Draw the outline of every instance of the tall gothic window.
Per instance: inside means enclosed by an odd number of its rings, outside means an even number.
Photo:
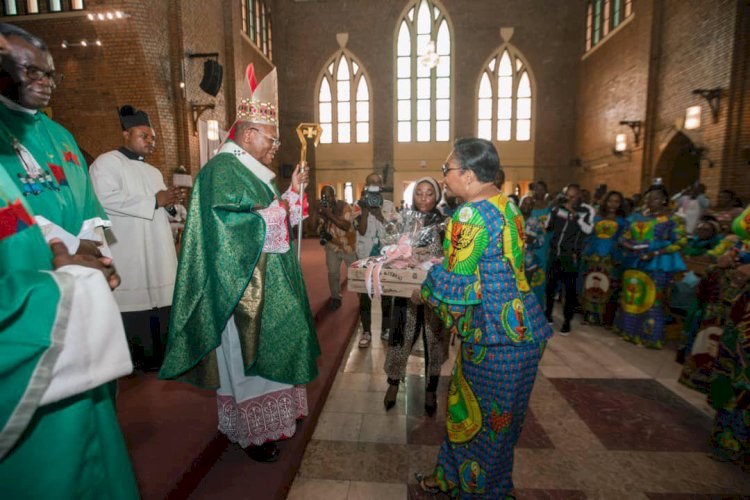
[[[481,74],[478,97],[478,119],[477,136],[488,140],[505,141],[527,141],[531,140],[532,114],[532,82],[527,65],[513,46],[505,45],[493,56]]]
[[[451,35],[446,16],[433,0],[417,0],[400,21],[397,37],[396,52],[396,104],[397,142],[411,142],[448,141],[450,137],[451,109]]]
[[[321,143],[325,144],[338,143],[366,143],[370,141],[370,104],[369,89],[366,77],[360,64],[347,51],[341,50],[328,63],[319,85],[318,96],[318,121],[323,129],[321,136]]]
[[[266,4],[266,0],[240,0],[241,6],[241,10],[242,30],[247,36],[257,47],[265,55],[272,60],[272,37],[271,14],[270,8]]]
[[[633,0],[592,0],[588,2],[586,12],[586,31],[585,46],[587,52],[605,39],[626,19],[633,15]]]

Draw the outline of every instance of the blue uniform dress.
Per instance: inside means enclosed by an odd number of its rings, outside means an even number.
[[[619,244],[619,239],[628,223],[624,217],[618,217],[611,219],[600,216],[596,216],[594,220],[594,229],[586,244],[583,253],[584,269],[582,273],[583,297],[582,303],[585,321],[595,325],[612,325],[617,307],[622,273],[622,255]]]
[[[533,292],[536,296],[542,309],[545,309],[546,277],[548,267],[549,249],[551,237],[551,233],[547,233],[545,228],[551,212],[549,207],[541,209],[534,209],[526,220],[527,249],[526,256],[526,274],[530,285]]]
[[[652,348],[659,348],[663,346],[665,331],[666,309],[669,302],[669,291],[675,273],[687,270],[679,251],[686,243],[685,229],[682,219],[676,216],[661,216],[653,217],[635,213],[630,219],[628,227],[622,237],[623,246],[633,248],[625,254],[625,270],[622,281],[621,310],[616,325],[625,340]],[[650,260],[641,260],[640,256],[647,252],[651,252],[660,250],[660,255]]]
[[[513,450],[521,431],[530,395],[545,342],[552,333],[536,297],[531,291],[524,272],[524,227],[522,215],[504,194],[486,200],[464,204],[454,214],[446,230],[445,259],[442,265],[433,267],[422,288],[422,296],[426,303],[435,308],[447,328],[458,335],[461,340],[460,352],[453,370],[448,399],[446,422],[446,436],[440,450],[434,474],[441,490],[453,497],[502,499],[512,491]]]
[[[734,299],[727,308],[723,333],[720,338],[713,369],[710,380],[709,402],[716,410],[716,414],[710,442],[714,455],[721,460],[734,462],[743,468],[745,472],[750,472],[750,283],[746,283],[734,295]],[[750,241],[750,206],[742,214],[733,221],[732,230],[743,241]],[[736,250],[741,264],[747,264],[750,260],[747,248]]]

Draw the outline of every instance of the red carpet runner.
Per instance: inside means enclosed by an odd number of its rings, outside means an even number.
[[[329,296],[324,252],[316,240],[304,240],[302,259],[305,280],[322,352],[318,362],[320,373],[317,379],[308,386],[309,417],[298,424],[297,432],[293,438],[280,443],[281,453],[279,461],[273,464],[257,464],[217,432],[217,414],[214,391],[200,391],[184,383],[159,381],[153,374],[132,376],[120,382],[120,393],[117,404],[118,414],[142,495],[145,500],[171,498],[235,499],[240,498],[266,499],[285,498],[299,466],[306,446],[311,437],[358,317],[358,302],[356,294],[344,293],[343,307],[334,312],[326,308]]]

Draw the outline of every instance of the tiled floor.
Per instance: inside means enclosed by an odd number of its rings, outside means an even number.
[[[603,329],[574,323],[574,332],[568,337],[557,336],[551,340],[541,362],[523,432],[515,453],[514,479],[518,499],[559,499],[737,498],[750,496],[750,477],[734,466],[713,461],[707,455],[706,438],[713,413],[702,395],[676,383],[681,367],[675,363],[673,350],[654,351],[634,346]],[[451,359],[444,364],[439,393],[440,407],[434,418],[424,416],[424,360],[417,351],[410,359],[406,383],[401,386],[396,406],[386,413],[382,403],[387,386],[383,366],[386,346],[377,338],[369,349],[358,349],[356,335],[339,372],[288,498],[293,500],[394,499],[423,498],[413,480],[415,471],[431,472],[444,432],[444,400],[457,345],[451,348]]]

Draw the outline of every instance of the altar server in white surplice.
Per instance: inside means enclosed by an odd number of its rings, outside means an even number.
[[[146,157],[155,150],[155,134],[146,113],[127,105],[120,108],[120,120],[123,131],[123,147],[100,155],[90,167],[91,180],[98,197],[112,223],[109,245],[123,282],[114,293],[122,314],[134,364],[145,370],[157,370],[161,364],[168,326],[169,310],[171,305],[177,266],[176,250],[167,213],[180,201],[181,193],[177,187],[166,188],[161,171],[146,162]]]

